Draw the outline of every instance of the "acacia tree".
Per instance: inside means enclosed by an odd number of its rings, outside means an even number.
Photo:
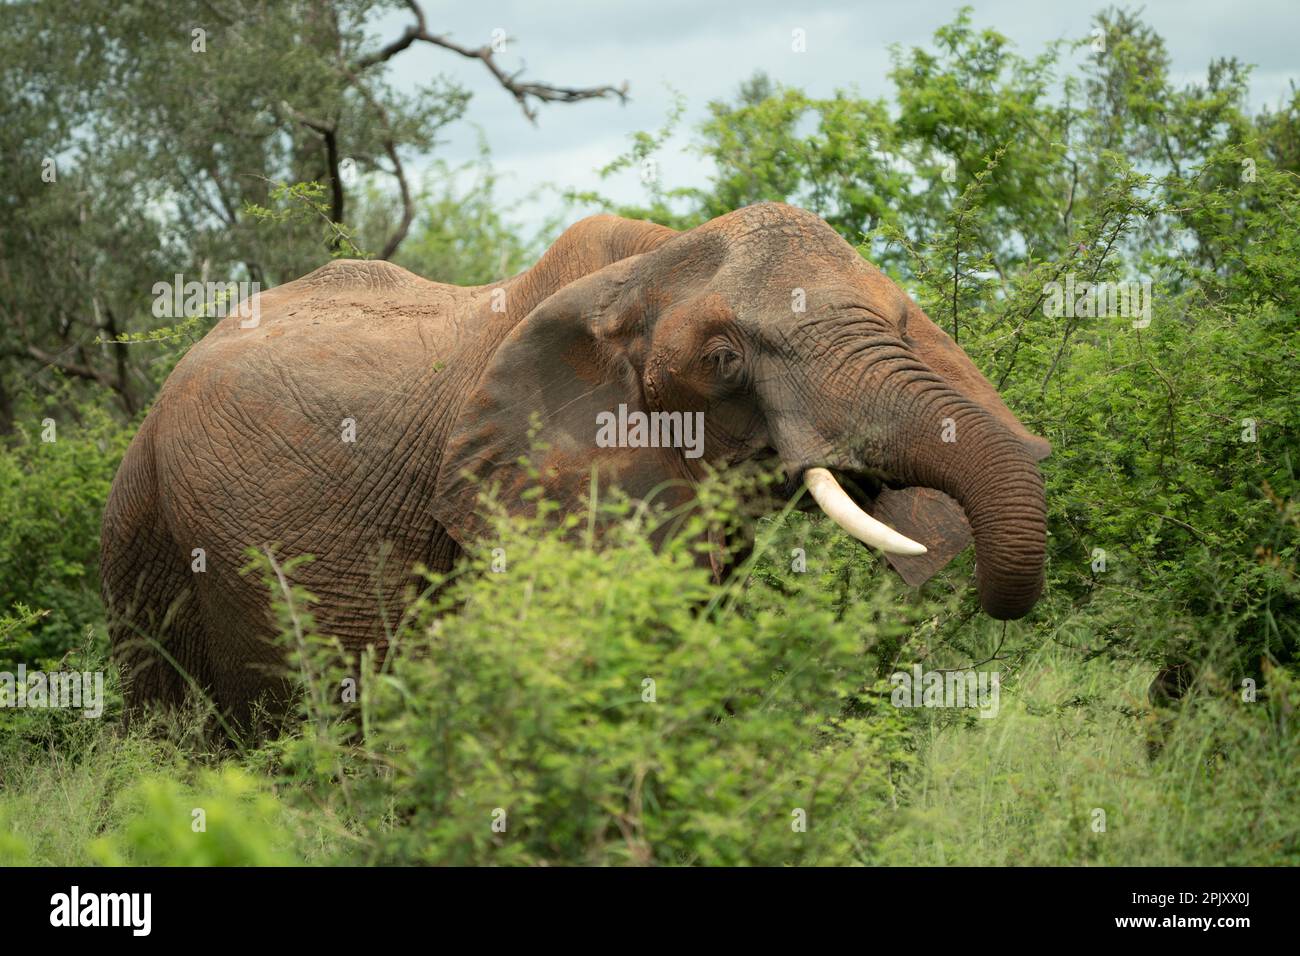
[[[625,86],[570,87],[532,80],[509,68],[500,42],[464,43],[436,31],[416,0],[294,0],[273,6],[252,0],[130,0],[110,5],[63,0],[0,5],[0,212],[5,219],[0,244],[0,430],[12,427],[14,392],[57,387],[48,370],[111,390],[122,410],[132,414],[147,402],[161,373],[126,338],[159,325],[150,312],[151,286],[179,272],[203,280],[255,280],[266,288],[318,266],[321,255],[353,249],[345,223],[363,186],[373,196],[391,195],[395,211],[373,245],[378,257],[391,258],[404,242],[417,215],[418,192],[408,168],[412,157],[433,152],[439,131],[466,113],[470,94],[447,76],[434,77],[413,94],[402,94],[390,83],[390,66],[408,49],[426,45],[484,68],[519,105],[526,122],[537,122],[541,105],[626,96]],[[411,21],[395,39],[375,38],[368,26],[393,8],[405,11]]]

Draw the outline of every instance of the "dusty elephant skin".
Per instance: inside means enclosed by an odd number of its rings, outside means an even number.
[[[588,218],[566,231],[533,268],[495,287],[461,288],[429,282],[384,261],[337,261],[260,296],[260,324],[242,329],[237,314],[224,319],[177,365],[128,451],[112,487],[102,530],[102,578],[115,654],[128,681],[128,703],[179,702],[193,685],[204,689],[238,722],[254,699],[283,692],[264,587],[238,574],[246,547],[279,542],[281,555],[314,554],[297,579],[320,599],[316,622],[352,650],[383,642],[382,608],[397,609],[416,562],[444,570],[483,528],[475,512],[476,480],[499,484],[508,503],[525,484],[517,459],[530,450],[529,416],[539,414],[549,451],[541,472],[550,497],[576,505],[594,466],[636,496],[669,482],[686,498],[705,465],[770,458],[795,480],[819,475],[831,515],[847,528],[878,519],[913,541],[888,557],[909,583],[922,582],[974,538],[981,605],[995,618],[1016,618],[1030,611],[1042,588],[1046,530],[1043,484],[1037,465],[1050,446],[1024,429],[963,352],[899,289],[813,214],[766,202],[730,213],[688,232],[607,216]],[[691,459],[675,448],[598,447],[596,419],[622,406],[639,412],[704,412],[703,458]],[[204,549],[206,571],[190,569],[195,548]],[[344,419],[355,421],[356,441],[343,441]]]

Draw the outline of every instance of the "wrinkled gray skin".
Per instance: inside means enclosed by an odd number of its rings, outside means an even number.
[[[259,579],[239,575],[246,547],[278,543],[280,557],[315,554],[295,579],[318,597],[317,626],[356,652],[369,643],[384,648],[416,563],[445,570],[484,527],[475,512],[476,479],[500,485],[504,502],[515,503],[527,480],[515,462],[530,449],[529,414],[539,413],[550,450],[541,466],[548,495],[578,508],[593,467],[637,496],[676,479],[676,497],[684,501],[706,465],[757,458],[778,462],[794,484],[806,468],[821,465],[854,482],[861,506],[931,548],[931,555],[892,562],[913,583],[926,578],[974,536],[980,601],[989,615],[1006,619],[1027,614],[1042,589],[1046,509],[1038,461],[1049,447],[1024,429],[958,347],[896,286],[814,215],[788,206],[766,203],[741,209],[685,233],[609,216],[592,217],[568,229],[533,268],[495,287],[462,288],[429,282],[386,262],[337,261],[260,296],[260,324],[248,330],[235,315],[224,319],[177,365],[128,451],[111,490],[102,533],[102,573],[114,651],[128,680],[128,704],[178,703],[190,686],[203,688],[237,722],[257,697],[282,697],[281,656],[269,642],[268,595]],[[633,409],[705,412],[705,457],[689,460],[679,450],[596,448],[596,415],[622,403]],[[342,441],[345,418],[355,420],[356,442]],[[206,571],[191,570],[195,548],[205,551]]]

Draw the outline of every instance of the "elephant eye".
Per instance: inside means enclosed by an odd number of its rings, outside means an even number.
[[[743,366],[740,353],[729,345],[721,344],[711,349],[707,354],[707,360],[711,363],[716,374],[724,380],[732,380],[738,378],[743,370]]]

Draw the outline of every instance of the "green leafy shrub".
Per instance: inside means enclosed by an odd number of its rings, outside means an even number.
[[[9,613],[19,603],[40,614],[40,618],[10,632],[8,645],[0,644],[0,665],[7,670],[20,660],[28,664],[55,659],[80,644],[86,626],[103,621],[97,575],[100,521],[111,481],[132,433],[100,409],[88,405],[75,417],[33,418],[0,447],[0,613]]]
[[[91,855],[104,865],[241,866],[288,865],[298,860],[290,851],[295,837],[286,820],[286,812],[260,782],[236,766],[226,766],[219,771],[202,772],[192,787],[169,778],[155,777],[138,782],[123,794],[126,822],[120,831],[92,842]]]
[[[400,652],[347,691],[357,672],[332,639],[315,633],[309,597],[290,580],[300,561],[261,556],[302,693],[302,720],[261,748],[212,751],[202,737],[139,726],[123,735],[109,721],[83,721],[45,746],[0,737],[0,854],[6,861],[67,864],[252,865],[295,862],[463,865],[1246,864],[1300,861],[1295,677],[1273,668],[1250,701],[1235,677],[1203,667],[1183,700],[1156,707],[1147,699],[1150,666],[1098,654],[1087,660],[1058,633],[1044,640],[1036,627],[964,620],[957,595],[943,605],[904,597],[824,521],[791,514],[762,524],[751,572],[721,587],[697,564],[702,516],[656,553],[646,542],[657,517],[613,503],[605,537],[587,537],[587,516],[498,519],[495,538],[411,605],[395,635]],[[950,709],[895,709],[883,677],[918,660],[928,668],[967,667],[987,661],[1002,674],[1001,707],[993,720]],[[813,556],[804,575],[786,561],[793,544]],[[194,810],[204,810],[204,830],[194,830]]]
[[[433,581],[439,593],[412,606],[410,627],[398,637],[404,652],[363,685],[359,711],[365,737],[360,748],[340,744],[338,734],[309,734],[284,744],[289,766],[308,778],[313,801],[325,801],[362,836],[364,862],[462,864],[764,864],[845,862],[866,857],[884,824],[876,811],[889,802],[895,776],[907,762],[903,719],[878,690],[875,643],[902,630],[881,588],[837,610],[835,591],[792,580],[797,602],[755,582],[739,605],[730,605],[697,560],[695,543],[707,526],[697,516],[658,553],[647,540],[652,515],[612,503],[617,519],[603,538],[585,535],[586,517],[570,516],[551,528],[546,517],[498,519],[496,540],[472,557],[470,573]],[[486,570],[494,560],[506,562],[500,574]]]

